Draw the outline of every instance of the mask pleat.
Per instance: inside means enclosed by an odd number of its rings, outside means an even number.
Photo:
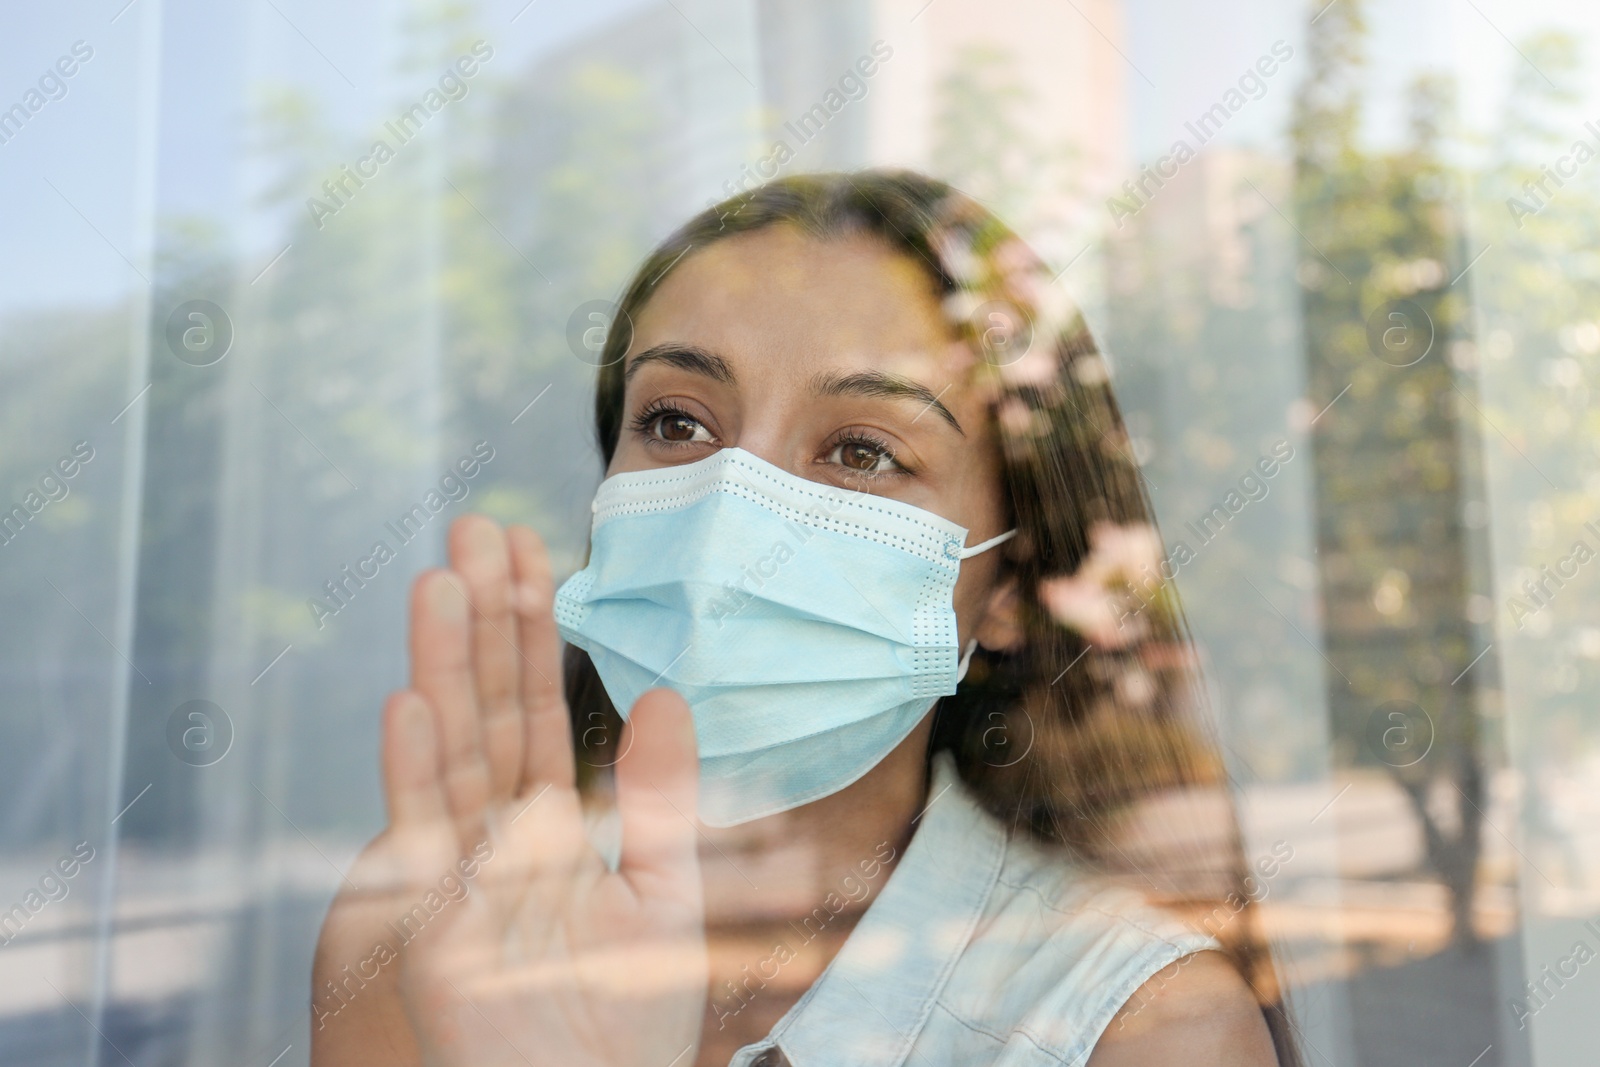
[[[909,733],[939,696],[955,691],[958,654],[953,595],[965,529],[912,505],[823,486],[794,476],[738,449],[723,449],[699,463],[609,478],[598,493],[590,563],[558,592],[557,618],[565,638],[588,652],[612,700],[624,714],[644,690],[663,685],[681,693],[692,709],[701,759],[703,814],[728,826],[825,796],[862,776]]]

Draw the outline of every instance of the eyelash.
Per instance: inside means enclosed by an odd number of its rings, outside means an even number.
[[[653,443],[670,447],[688,443],[666,441],[649,434],[653,426],[666,416],[682,417],[703,425],[699,419],[683,409],[665,400],[657,399],[648,404],[631,420],[631,429]]]
[[[896,469],[871,471],[854,468],[844,468],[853,476],[875,479],[914,475],[915,471],[904,465],[888,442],[872,434],[858,430],[830,442],[828,453],[848,445],[863,445],[879,453],[898,465]],[[695,443],[666,441],[652,435],[652,429],[662,418],[667,416],[685,418],[703,426],[703,422],[692,414],[666,400],[654,400],[631,419],[631,429],[654,446],[674,447]]]
[[[913,475],[913,471],[904,465],[890,445],[882,439],[869,433],[858,430],[832,441],[828,449],[829,454],[840,447],[854,445],[863,445],[880,453],[890,461],[896,464],[894,468],[877,471],[870,471],[853,468],[845,468],[851,476],[857,476],[872,479],[879,479]]]

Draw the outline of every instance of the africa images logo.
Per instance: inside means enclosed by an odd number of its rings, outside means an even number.
[[[394,546],[385,536],[376,540],[366,554],[358,558],[354,564],[344,564],[337,574],[323,583],[324,598],[308,597],[307,605],[319,630],[325,628],[327,619],[339,614],[370,581],[378,577],[382,567],[398,557],[400,549],[417,539],[431,520],[452,504],[463,500],[471,493],[471,482],[495,457],[496,451],[485,439],[474,443],[471,454],[460,458],[439,480],[437,488],[430,488],[421,501],[413,504],[393,521],[385,522],[385,531],[394,536]]]
[[[1238,78],[1235,86],[1227,89],[1220,99],[1191,121],[1185,123],[1185,129],[1196,139],[1194,146],[1181,136],[1172,145],[1168,153],[1158,158],[1153,165],[1142,166],[1137,179],[1125,181],[1122,188],[1124,197],[1110,196],[1105,203],[1111,218],[1118,228],[1147,205],[1168,180],[1175,178],[1181,168],[1198,156],[1198,149],[1214,139],[1228,121],[1251,101],[1265,97],[1269,87],[1267,80],[1294,56],[1293,47],[1279,39],[1270,47],[1270,54],[1264,54]]]
[[[783,129],[795,139],[792,145],[788,137],[781,137],[772,143],[768,152],[753,164],[743,164],[738,176],[724,180],[722,189],[726,197],[736,196],[776,177],[795,156],[798,148],[815,140],[829,123],[851,103],[865,98],[869,91],[869,81],[894,54],[893,47],[880,39],[874,42],[868,54],[864,54],[836,80],[812,106],[783,124]],[[719,202],[714,197],[706,206],[713,207]]]
[[[449,103],[463,99],[470,93],[469,80],[479,73],[481,63],[487,63],[494,55],[493,47],[480,39],[471,47],[471,54],[459,57],[420,98],[383,125],[388,138],[376,137],[369,152],[357,159],[354,165],[340,164],[337,175],[321,183],[325,199],[310,196],[305,203],[318,230],[322,229],[327,219],[339,213],[369,181],[378,177],[381,168],[396,157],[396,149],[416,138],[426,123]]]
[[[7,144],[22,132],[25,125],[48,104],[65,98],[69,92],[69,82],[95,54],[93,47],[82,39],[71,44],[70,53],[61,55],[51,67],[46,69],[37,80],[36,87],[30,87],[23,94],[20,101],[0,111],[0,145]]]

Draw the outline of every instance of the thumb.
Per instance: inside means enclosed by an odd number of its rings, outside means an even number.
[[[669,689],[657,688],[644,693],[634,704],[626,726],[631,735],[623,739],[624,756],[616,765],[617,802],[622,826],[620,872],[641,896],[699,896],[696,813],[699,775],[697,747],[690,708],[681,696]]]

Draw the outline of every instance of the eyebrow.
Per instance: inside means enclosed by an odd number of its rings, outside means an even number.
[[[925,410],[933,410],[964,438],[965,432],[953,414],[939,399],[939,395],[911,379],[878,371],[864,371],[847,374],[824,372],[812,377],[811,388],[816,394],[827,396],[852,396],[906,399],[922,402]],[[628,363],[624,371],[624,382],[630,381],[643,366],[653,363],[661,363],[710,378],[725,385],[737,385],[736,375],[726,359],[698,346],[668,343],[646,349]]]
[[[878,371],[863,371],[844,375],[822,372],[812,379],[812,389],[820,395],[845,395],[910,399],[922,402],[925,410],[932,409],[964,438],[965,432],[953,414],[939,399],[939,395],[911,379]]]
[[[627,365],[624,371],[624,382],[631,381],[635,374],[645,365],[659,362],[690,372],[700,374],[727,385],[736,385],[736,377],[730,364],[720,356],[697,346],[669,343],[654,346],[642,352]]]

